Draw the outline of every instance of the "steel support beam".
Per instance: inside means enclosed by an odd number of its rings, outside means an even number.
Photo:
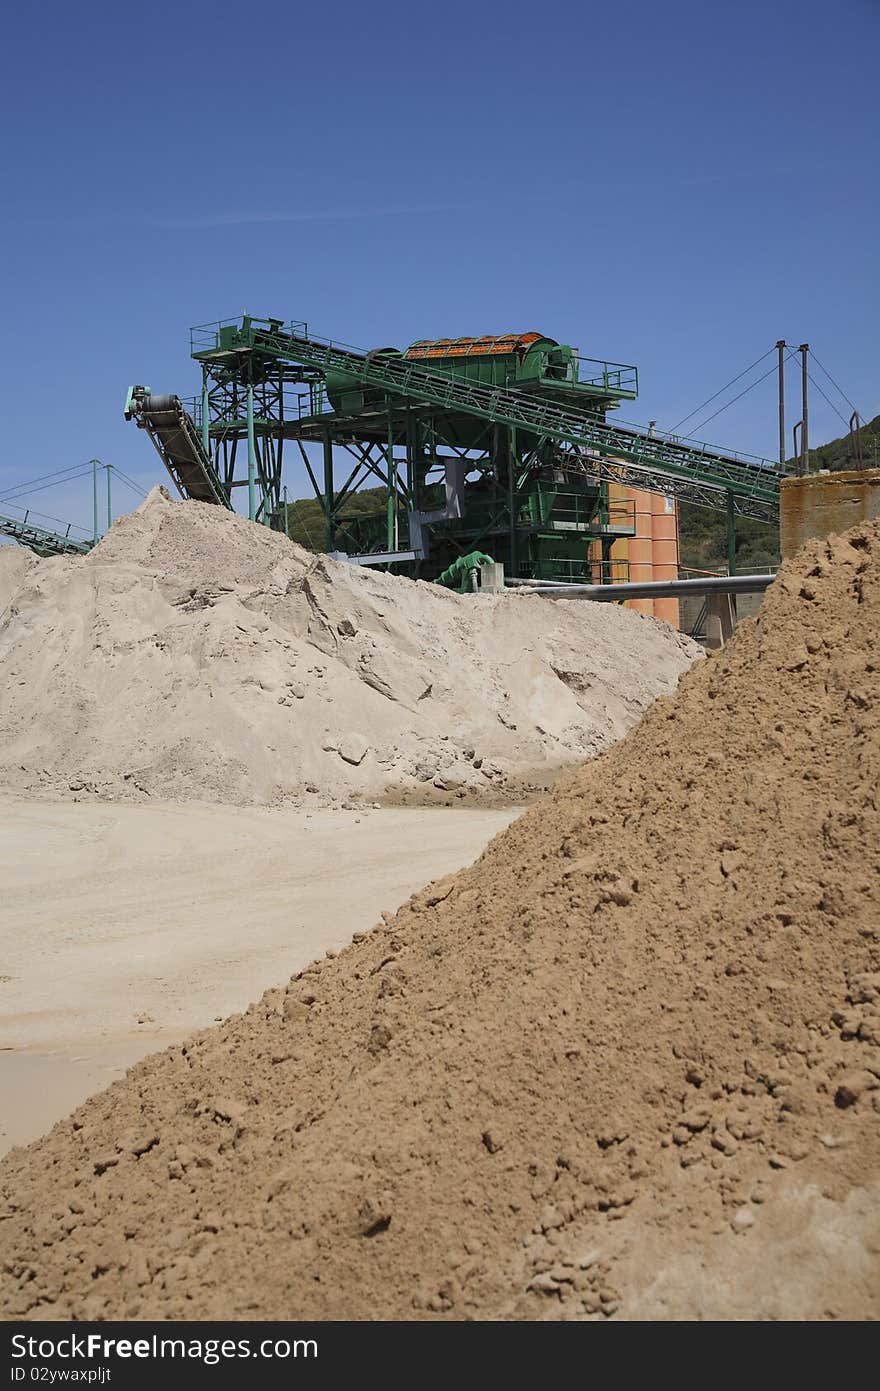
[[[247,453],[248,481],[248,515],[251,522],[256,520],[256,491],[255,487],[256,457],[254,429],[254,409],[253,384],[249,381],[247,386],[246,405]]]

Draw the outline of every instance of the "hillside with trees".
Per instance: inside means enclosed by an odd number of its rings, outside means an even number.
[[[811,472],[826,469],[835,472],[855,468],[851,437],[847,434],[809,450],[809,467]],[[880,467],[880,414],[870,422],[862,425],[861,434],[862,456],[864,467]],[[793,468],[794,460],[789,460],[789,466]]]
[[[680,508],[680,558],[682,566],[705,570],[727,569],[727,536],[725,515],[682,504]],[[777,528],[749,519],[738,519],[736,527],[736,564],[739,571],[762,569],[779,563],[778,536]],[[809,466],[811,473],[825,469],[834,472],[855,468],[851,437],[847,434],[811,449],[809,453]],[[861,436],[863,462],[866,467],[880,467],[880,414],[862,427]],[[788,461],[789,470],[794,471],[794,459]]]
[[[325,549],[325,521],[320,501],[313,496],[288,503],[289,532],[291,539],[310,550],[321,551]],[[343,503],[340,509],[341,526],[337,527],[334,537],[333,549],[345,550],[349,549],[344,533],[344,520],[382,512],[387,505],[388,491],[385,485],[353,492]]]

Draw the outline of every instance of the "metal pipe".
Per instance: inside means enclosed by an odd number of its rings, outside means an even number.
[[[736,541],[734,496],[729,490],[726,495],[727,532],[728,574],[732,577],[736,572]]]
[[[504,582],[525,594],[564,599],[581,598],[609,602],[635,598],[671,597],[678,595],[724,593],[746,593],[763,592],[773,581],[776,575],[766,573],[753,575],[713,576],[700,579],[614,583],[609,585],[571,585],[563,584],[543,585],[533,582],[523,582],[509,579]]]
[[[779,340],[776,345],[778,352],[778,389],[779,461],[780,468],[784,470],[786,461],[785,456],[785,407],[784,384],[784,363],[786,344],[784,340]]]
[[[802,357],[802,434],[801,438],[802,452],[802,464],[801,473],[806,474],[809,470],[808,404],[808,357],[809,345],[805,343],[798,346]]]
[[[859,471],[863,470],[864,466],[861,437],[861,419],[858,411],[854,410],[850,418],[849,424],[851,448],[855,469]]]
[[[247,425],[248,479],[248,497],[249,519],[253,522],[256,518],[255,476],[256,466],[253,405],[253,385],[249,382],[247,386],[246,403]]]
[[[107,477],[107,528],[109,532],[112,523],[112,510],[111,487],[111,482],[112,464],[106,464]]]
[[[98,469],[100,461],[96,459],[92,459],[93,483],[93,539],[96,545],[99,537],[98,502]]]
[[[288,497],[288,490],[287,485],[284,485],[283,491],[284,511],[285,533],[288,538],[290,537],[289,522]]]

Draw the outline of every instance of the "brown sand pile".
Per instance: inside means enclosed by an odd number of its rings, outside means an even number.
[[[312,555],[279,535],[199,502],[173,503],[159,487],[135,513],[120,519],[89,557],[36,560],[13,548],[0,548],[0,783],[5,791],[34,795],[276,804],[378,798],[399,801],[510,800],[547,783],[555,771],[607,747],[629,728],[658,694],[670,692],[700,649],[663,624],[615,607],[578,602],[544,603],[512,595],[470,597]]]
[[[880,1313],[878,1182],[880,1099],[880,719],[880,523],[808,547],[784,568],[761,609],[723,653],[700,664],[620,743],[561,784],[495,840],[473,868],[421,891],[392,919],[233,1019],[141,1064],[31,1148],[13,1152],[2,1165],[4,1313],[40,1317],[515,1317],[666,1316],[870,1317]]]

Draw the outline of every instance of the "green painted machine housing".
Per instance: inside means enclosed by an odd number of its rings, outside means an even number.
[[[366,411],[382,408],[384,399],[382,391],[365,386],[351,377],[340,372],[326,372],[325,383],[326,396],[334,411],[340,416],[359,415]],[[367,356],[368,360],[378,357],[391,357],[400,359],[404,356],[399,349],[389,347],[372,350]]]
[[[493,337],[423,340],[412,343],[403,354],[405,358],[481,384],[503,387],[546,381],[561,382],[577,380],[577,356],[574,350],[536,332]]]
[[[597,412],[615,408],[622,399],[635,399],[639,390],[636,367],[582,358],[575,349],[537,332],[416,341],[403,351],[390,347],[374,349],[366,358],[391,357],[419,363],[422,367],[462,378],[481,386],[528,390],[555,401],[594,406]],[[326,375],[327,396],[334,411],[341,415],[354,415],[383,407],[382,394],[341,373],[331,372]]]

